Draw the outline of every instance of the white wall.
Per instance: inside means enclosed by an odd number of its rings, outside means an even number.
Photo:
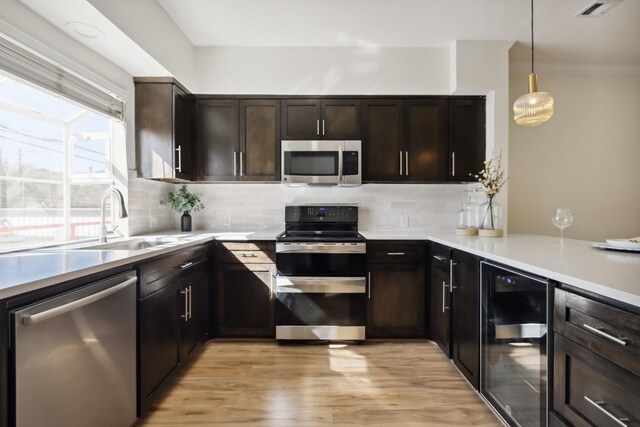
[[[378,48],[372,47],[342,48],[199,47],[196,50],[196,65],[198,86],[195,90],[199,93],[222,94],[315,94],[319,95],[334,94],[363,95],[369,94],[388,95],[417,94],[449,94],[449,50],[445,48]]]
[[[607,238],[628,238],[640,236],[640,69],[609,67],[593,69],[575,67],[566,69],[538,66],[538,90],[550,92],[554,98],[554,115],[550,121],[540,126],[527,128],[516,125],[512,120],[509,128],[510,140],[509,162],[510,174],[509,220],[512,232],[559,235],[559,231],[551,223],[551,215],[557,207],[571,208],[574,215],[574,224],[564,231],[568,237],[597,241]],[[511,102],[527,91],[527,70],[513,69],[510,75]]]

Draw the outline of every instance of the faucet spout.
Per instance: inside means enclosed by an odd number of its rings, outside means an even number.
[[[100,222],[100,228],[99,243],[106,243],[107,241],[106,237],[107,231],[105,221],[106,201],[111,192],[115,195],[119,202],[119,218],[127,218],[128,216],[124,201],[124,198],[121,192],[117,189],[112,187],[107,189],[104,193],[101,201]]]

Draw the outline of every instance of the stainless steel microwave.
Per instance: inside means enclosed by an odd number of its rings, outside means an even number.
[[[356,186],[361,184],[361,140],[284,140],[282,144],[282,183],[290,185],[320,185]]]

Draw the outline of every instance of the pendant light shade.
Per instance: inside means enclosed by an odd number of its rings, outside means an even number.
[[[533,25],[533,0],[531,0],[531,74],[529,74],[529,92],[516,100],[513,107],[514,119],[518,125],[529,126],[535,126],[543,123],[549,120],[553,114],[553,98],[548,92],[538,92],[537,87],[537,76],[534,72],[534,48]]]

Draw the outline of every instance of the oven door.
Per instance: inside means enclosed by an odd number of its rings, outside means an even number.
[[[364,340],[365,336],[366,301],[365,297],[366,287],[366,277],[321,277],[277,276],[276,281],[276,339],[281,340]]]
[[[279,276],[297,276],[308,277],[331,276],[335,277],[362,276],[366,275],[366,243],[342,243],[320,242],[299,243],[277,242],[276,247],[276,265]]]

